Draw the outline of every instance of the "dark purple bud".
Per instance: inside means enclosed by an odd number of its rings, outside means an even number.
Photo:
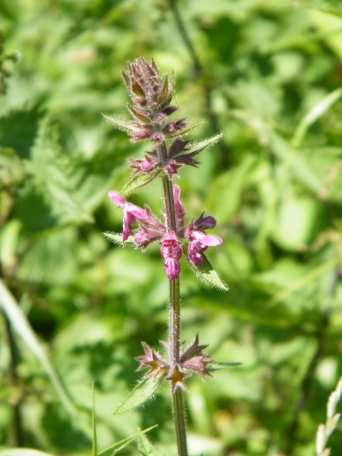
[[[172,114],[177,111],[177,107],[173,106],[168,106],[164,108],[163,107],[162,113],[163,113],[167,116],[171,115]]]
[[[186,127],[186,123],[185,119],[180,119],[180,120],[173,122],[168,123],[165,127],[164,129],[165,133],[173,134],[181,132]]]
[[[170,158],[174,158],[181,153],[185,151],[187,147],[190,143],[189,141],[178,138],[174,140],[169,149],[169,156]]]
[[[214,217],[207,215],[209,216],[204,216],[204,213],[202,213],[197,220],[194,221],[192,225],[193,225],[193,229],[202,231],[206,229],[214,228],[216,225],[216,220]]]

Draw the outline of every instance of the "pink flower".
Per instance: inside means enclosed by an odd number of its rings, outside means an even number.
[[[129,161],[131,168],[137,171],[139,171],[143,173],[148,173],[155,169],[158,164],[157,160],[148,154],[147,153],[143,159],[133,159]]]
[[[124,210],[123,219],[123,240],[126,241],[132,232],[132,226],[136,223],[143,225],[147,229],[152,226],[154,229],[154,233],[153,239],[156,239],[156,231],[160,230],[163,226],[150,212],[148,209],[144,209],[131,203],[126,201],[122,196],[115,192],[111,191],[108,195],[116,206],[120,207]],[[159,232],[159,238],[162,234],[162,232]]]
[[[192,225],[186,229],[186,236],[189,240],[188,251],[188,260],[195,266],[199,266],[203,263],[204,259],[203,252],[209,247],[214,247],[218,245],[222,244],[222,239],[217,236],[209,235],[206,234],[202,231],[194,230]]]
[[[180,259],[182,254],[182,250],[181,245],[174,233],[170,232],[165,235],[162,240],[160,252],[162,257],[164,261],[164,268],[167,275],[170,280],[174,280],[179,276],[180,270]]]
[[[181,192],[181,190],[179,186],[175,185],[173,187],[173,194],[175,207],[176,217],[177,230],[181,235],[184,228],[184,221],[185,211],[182,203],[180,198]]]

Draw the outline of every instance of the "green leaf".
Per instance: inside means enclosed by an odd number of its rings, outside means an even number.
[[[11,449],[6,449],[0,450],[0,456],[54,456],[50,453],[42,452],[37,450],[26,448],[13,448]]]
[[[145,429],[146,430],[139,431],[123,439],[111,446],[101,451],[98,455],[99,456],[113,456],[120,452],[123,449],[133,442],[140,436],[144,434],[149,432],[157,427],[159,425],[154,425],[150,427]]]
[[[0,189],[9,187],[17,184],[24,178],[25,172],[23,162],[19,158],[16,153],[13,149],[0,148]]]
[[[204,259],[203,263],[196,267],[192,267],[196,275],[201,281],[207,285],[217,288],[224,291],[228,291],[229,287],[224,283],[212,266],[206,257],[203,255]]]
[[[98,454],[97,426],[96,421],[96,414],[95,395],[95,384],[93,384],[92,395],[92,429],[93,433],[92,438],[92,456],[97,456]]]
[[[112,126],[121,131],[128,133],[132,133],[135,129],[135,127],[132,121],[127,121],[113,118],[104,114],[101,115],[112,125]]]
[[[160,456],[154,448],[150,441],[149,440],[144,434],[140,434],[137,439],[137,444],[139,452],[142,456]]]
[[[215,145],[223,136],[221,133],[202,141],[198,143],[192,144],[188,150],[187,149],[187,154],[194,153],[196,154],[200,152],[206,148]]]
[[[133,193],[140,188],[144,187],[145,186],[154,180],[161,172],[160,168],[155,168],[154,170],[148,173],[135,173],[130,177],[128,181],[122,189],[121,192],[125,195],[127,196]]]
[[[0,305],[14,330],[23,341],[28,348],[37,359],[39,361],[42,368],[46,373],[58,396],[66,411],[71,415],[73,415],[75,410],[70,396],[64,385],[60,379],[56,371],[43,348],[37,338],[26,317],[7,288],[4,283],[0,279]]]
[[[122,247],[125,245],[122,238],[122,234],[121,233],[109,232],[104,232],[103,235],[113,243]]]
[[[293,136],[292,145],[299,148],[307,131],[313,123],[317,121],[321,117],[342,97],[342,88],[340,88],[335,90],[325,97],[320,101],[313,106],[308,113],[307,113],[299,124]]]
[[[141,380],[137,385],[131,392],[129,396],[114,410],[114,415],[117,415],[125,413],[141,405],[152,397],[156,392],[160,384],[162,379],[159,377],[150,377]]]
[[[306,8],[312,9],[316,9],[339,17],[342,17],[342,8],[340,0],[298,0],[297,4]]]

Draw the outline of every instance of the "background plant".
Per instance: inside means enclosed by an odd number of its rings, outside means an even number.
[[[119,76],[126,61],[142,55],[155,58],[164,72],[174,67],[178,89],[177,102],[186,116],[202,123],[193,134],[198,140],[222,130],[224,147],[204,155],[198,172],[182,170],[184,202],[194,218],[203,207],[218,218],[218,234],[226,240],[221,249],[213,249],[209,257],[231,289],[227,294],[200,286],[190,271],[185,273],[184,339],[189,341],[199,329],[203,341],[211,341],[210,357],[243,362],[243,367],[220,371],[209,383],[190,379],[188,409],[192,454],[313,454],[317,424],[324,420],[326,400],[341,373],[339,335],[341,331],[339,266],[341,255],[341,104],[340,99],[341,3],[333,0],[264,2],[260,1],[179,1],[176,5],[197,58],[193,55],[176,19],[175,2],[159,1],[84,2],[14,1],[1,1],[0,9],[5,55],[20,50],[21,59],[6,77],[7,94],[0,101],[0,166],[1,274],[3,282],[15,297],[74,398],[86,408],[91,408],[91,384],[95,379],[98,441],[105,447],[154,424],[160,424],[147,435],[158,454],[171,454],[172,428],[168,413],[167,390],[143,407],[112,417],[112,412],[137,382],[135,358],[140,339],[155,347],[165,333],[167,290],[157,250],[142,255],[130,249],[110,248],[100,232],[120,226],[121,218],[104,197],[109,188],[120,188],[128,178],[125,162],[138,150],[100,118],[101,111],[120,117],[127,98]],[[19,354],[16,366],[19,380],[14,383],[9,374],[10,354],[7,342],[0,345],[1,380],[0,435],[2,445],[23,444],[57,454],[90,454],[91,436],[67,415],[43,369],[22,337],[14,335]],[[158,214],[161,195],[153,184],[132,199],[137,205],[146,202]],[[12,405],[19,391],[22,438],[15,437]],[[332,454],[339,454],[342,435],[337,427],[329,444]],[[122,449],[122,454],[136,454],[136,442]],[[1,322],[1,341],[5,341],[6,327]],[[149,305],[141,306],[141,296],[145,297]],[[212,126],[213,113],[219,128]]]

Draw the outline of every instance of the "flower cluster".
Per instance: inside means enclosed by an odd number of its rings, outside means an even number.
[[[175,204],[176,220],[176,230],[172,231],[168,229],[166,222],[162,223],[148,208],[142,208],[129,202],[123,197],[115,192],[109,192],[108,195],[114,204],[123,210],[123,226],[122,233],[123,241],[126,241],[133,234],[133,242],[137,248],[146,248],[152,241],[160,240],[160,252],[164,262],[165,272],[170,280],[176,279],[180,272],[180,259],[182,255],[182,243],[187,244],[187,258],[191,265],[198,268],[204,261],[204,252],[208,247],[221,245],[222,241],[218,236],[206,234],[204,230],[215,227],[216,223],[215,219],[211,216],[206,216],[202,213],[199,218],[185,226],[185,211],[180,196],[180,188],[174,184],[173,189],[173,195]]]
[[[176,364],[172,364],[164,360],[160,354],[152,349],[148,344],[142,343],[144,354],[136,358],[139,363],[138,370],[143,369],[147,370],[146,377],[151,377],[160,376],[164,377],[171,382],[173,391],[180,389],[185,389],[185,380],[195,373],[205,378],[210,374],[211,369],[210,365],[212,362],[211,358],[202,351],[208,346],[206,345],[200,345],[199,341],[197,334],[190,346],[181,354],[179,362]]]
[[[149,63],[140,57],[128,65],[127,69],[123,73],[123,78],[128,90],[131,102],[128,110],[133,120],[124,121],[105,116],[108,121],[115,127],[126,132],[129,136],[132,142],[148,140],[152,143],[152,148],[145,154],[144,158],[130,160],[130,166],[135,174],[147,174],[159,169],[170,177],[177,174],[178,170],[185,165],[197,167],[198,163],[196,157],[206,146],[200,147],[194,146],[187,140],[183,139],[184,134],[189,131],[186,120],[182,118],[174,120],[169,118],[178,110],[175,106],[171,105],[174,90],[172,84],[167,76],[162,78],[154,62]],[[165,141],[172,141],[168,148],[164,147]]]

